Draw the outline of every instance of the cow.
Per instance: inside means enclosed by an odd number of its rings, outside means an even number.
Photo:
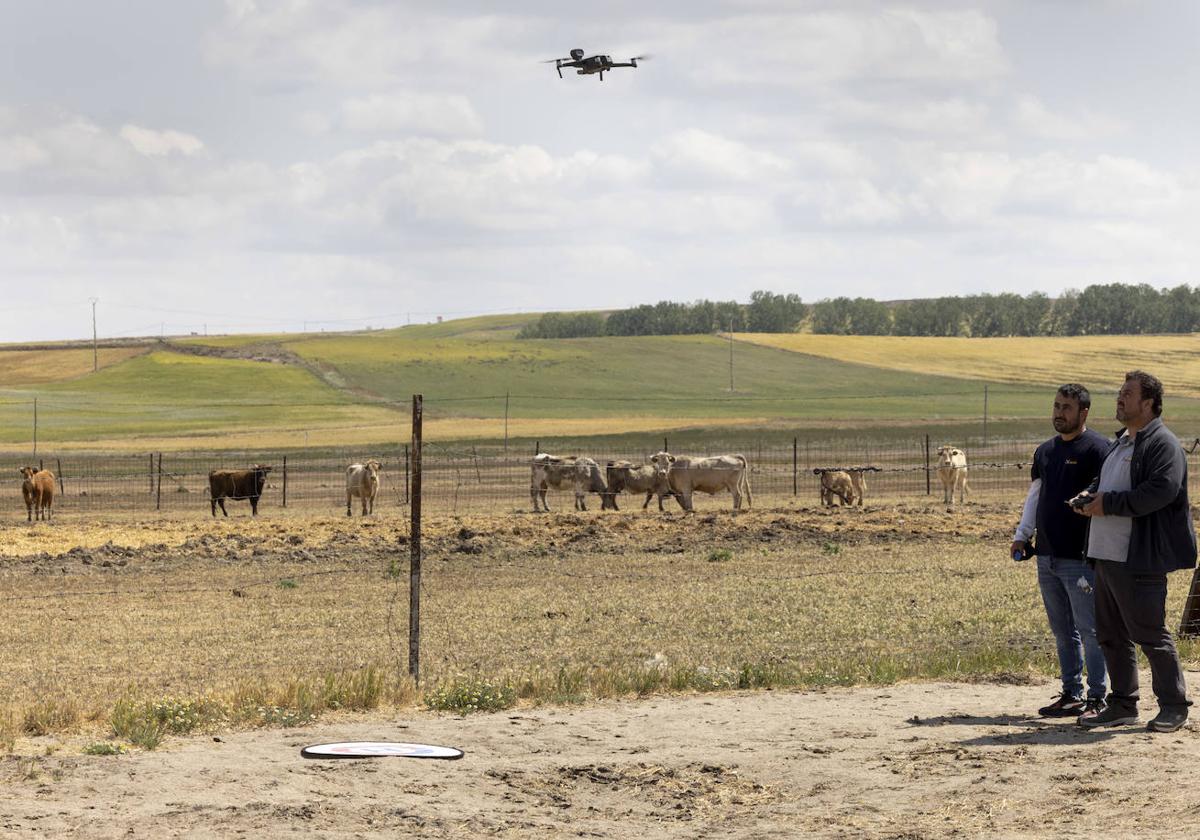
[[[860,469],[850,469],[846,471],[850,479],[856,499],[855,503],[861,507],[864,499],[867,486],[866,474],[868,469],[862,468]]]
[[[227,497],[234,500],[249,499],[253,516],[257,516],[257,507],[266,479],[266,475],[273,467],[255,464],[250,469],[217,469],[209,473],[210,500],[212,516],[215,517],[217,505],[219,504],[223,514],[228,516],[224,501]]]
[[[967,458],[963,451],[950,445],[943,445],[938,450],[938,464],[937,471],[944,488],[944,504],[953,505],[954,491],[958,491],[960,504],[964,502],[969,489],[968,482]]]
[[[346,516],[352,516],[351,507],[351,501],[353,497],[359,497],[361,501],[362,516],[373,513],[374,502],[379,486],[379,473],[381,466],[377,460],[369,460],[364,463],[351,464],[346,471]]]
[[[747,472],[748,463],[746,458],[740,454],[702,457],[676,456],[661,450],[650,459],[657,472],[666,479],[669,489],[686,511],[693,512],[692,495],[697,491],[713,494],[728,489],[733,496],[733,510],[739,511],[744,497],[748,507],[753,503]]]
[[[832,507],[834,496],[840,498],[842,506],[854,505],[855,497],[852,475],[845,470],[819,469],[813,471],[820,476],[820,497],[822,505]]]
[[[599,493],[604,498],[607,488],[599,466],[596,461],[590,458],[573,456],[561,457],[541,452],[533,458],[531,464],[531,483],[530,492],[535,512],[550,511],[545,499],[548,488],[562,489],[571,488],[574,492],[576,510],[586,510],[585,498],[587,493]]]
[[[628,461],[608,462],[606,470],[607,491],[602,497],[602,509],[619,510],[616,496],[624,490],[634,494],[646,493],[643,510],[647,508],[651,498],[657,495],[659,511],[664,512],[663,497],[667,495],[675,496],[678,502],[679,497],[672,493],[664,476],[660,475],[653,465],[634,464]]]
[[[22,493],[27,509],[27,521],[42,520],[49,520],[52,516],[52,509],[55,490],[56,477],[51,471],[29,466],[19,469],[22,479]]]

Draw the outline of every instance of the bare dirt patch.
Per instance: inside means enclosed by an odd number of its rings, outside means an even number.
[[[0,761],[0,828],[15,836],[144,837],[257,836],[582,837],[732,837],[925,838],[1087,836],[1185,837],[1197,810],[1187,774],[1200,757],[1200,738],[1192,727],[1164,737],[1135,728],[1083,733],[1070,723],[1038,720],[1029,713],[1048,697],[1049,686],[905,684],[879,688],[716,694],[602,703],[571,709],[528,709],[464,718],[423,713],[330,722],[299,730],[252,732],[178,740],[159,752],[110,757],[69,755],[69,743],[53,755]],[[322,741],[383,738],[458,745],[467,752],[462,761],[308,761],[298,757],[301,746]]]

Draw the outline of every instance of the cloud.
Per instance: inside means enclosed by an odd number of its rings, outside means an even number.
[[[341,104],[341,122],[350,131],[367,134],[409,134],[447,136],[476,136],[483,132],[483,122],[467,97],[458,95],[403,92],[391,94],[379,94],[349,99]]]
[[[120,136],[126,140],[142,155],[157,157],[178,153],[187,156],[195,154],[204,148],[204,144],[193,135],[173,130],[153,130],[126,123],[120,130]]]
[[[759,179],[769,179],[785,175],[792,169],[792,164],[786,159],[770,152],[757,149],[738,141],[696,128],[690,128],[672,134],[651,146],[651,156],[662,169],[685,180],[747,182]]]
[[[1014,106],[1014,121],[1017,127],[1031,136],[1047,139],[1069,141],[1096,141],[1122,133],[1127,127],[1119,120],[1083,109],[1070,116],[1052,111],[1038,97],[1026,94],[1020,97]]]

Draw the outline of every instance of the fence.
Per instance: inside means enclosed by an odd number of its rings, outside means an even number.
[[[345,473],[347,465],[372,457],[381,463],[381,487],[375,508],[381,512],[407,507],[411,502],[411,452],[406,443],[379,450],[291,450],[285,453],[215,452],[119,454],[103,453],[41,453],[33,462],[55,471],[60,484],[55,513],[112,511],[180,513],[209,511],[208,473],[211,469],[245,467],[259,462],[271,466],[259,513],[277,509],[333,513],[345,510]],[[741,453],[747,457],[755,506],[770,506],[796,500],[816,504],[818,481],[813,469],[864,466],[878,469],[868,474],[868,500],[940,499],[942,490],[936,471],[938,437],[920,434],[887,440],[802,438],[765,440],[727,439],[688,440],[686,451],[693,454]],[[644,463],[661,448],[670,449],[670,438],[649,438],[640,449],[590,446],[581,440],[506,446],[500,443],[454,444],[423,444],[423,500],[425,513],[497,513],[530,507],[530,458],[552,446],[554,454],[590,456],[601,465],[621,459]],[[1011,498],[1027,489],[1031,455],[1042,439],[1005,439],[968,443],[970,498],[978,500]],[[1197,491],[1199,449],[1189,459],[1192,498]],[[30,462],[28,454],[0,453],[0,459],[16,467]],[[571,506],[570,494],[550,493],[550,503],[556,507]],[[701,497],[698,506],[726,506],[729,499]]]

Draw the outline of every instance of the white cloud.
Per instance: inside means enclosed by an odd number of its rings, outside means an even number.
[[[120,136],[126,140],[142,155],[157,157],[178,153],[187,156],[195,154],[204,148],[204,144],[197,138],[190,134],[173,130],[153,130],[126,123],[120,130]]]
[[[346,100],[341,107],[342,124],[351,131],[369,134],[408,134],[450,136],[476,136],[483,132],[483,122],[467,97],[456,95],[403,92],[390,94],[378,94]]]
[[[781,156],[754,148],[738,141],[696,128],[691,128],[674,133],[651,146],[651,155],[664,170],[689,179],[738,181],[746,182],[758,179],[768,179],[785,175],[792,169],[791,163]]]
[[[1095,141],[1104,139],[1123,132],[1126,128],[1120,120],[1094,113],[1085,109],[1070,116],[1050,110],[1040,99],[1032,95],[1024,95],[1019,98],[1014,109],[1014,119],[1017,127],[1033,136],[1047,139],[1070,141]]]

